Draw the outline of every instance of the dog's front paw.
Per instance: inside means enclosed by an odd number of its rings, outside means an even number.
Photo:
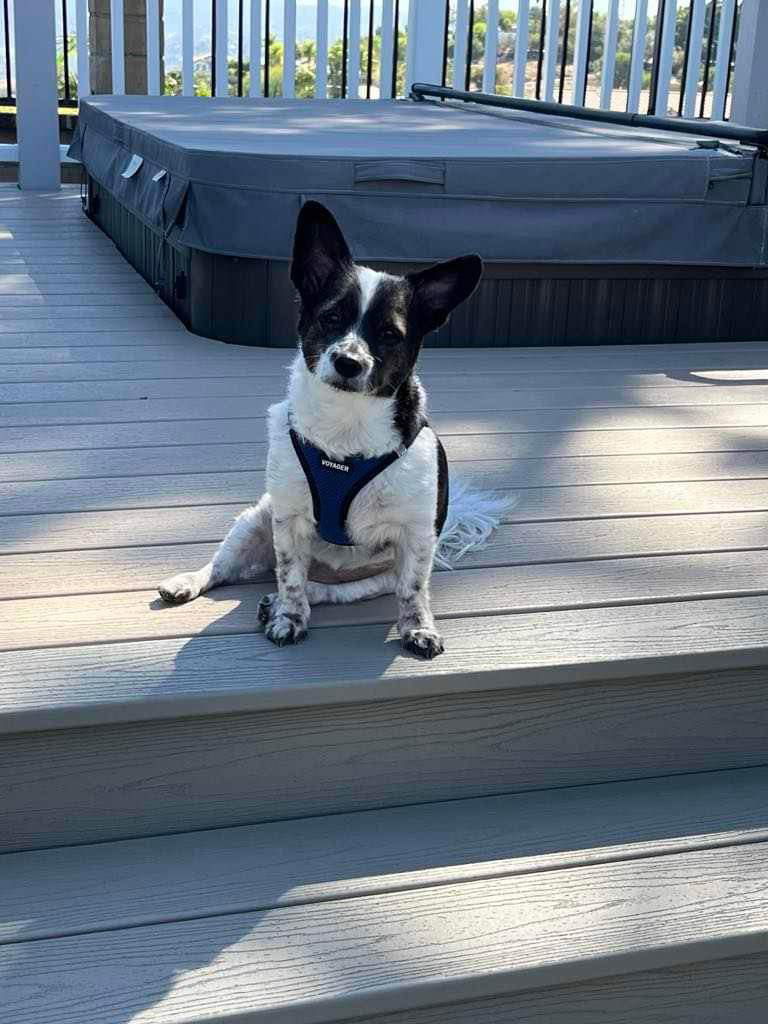
[[[269,640],[280,647],[298,643],[305,639],[308,634],[306,623],[299,615],[288,612],[277,610],[266,626],[266,635]]]
[[[442,637],[435,629],[421,628],[407,629],[401,636],[402,645],[404,649],[425,659],[432,659],[444,652],[444,643]]]
[[[193,574],[189,573],[181,573],[163,582],[158,588],[158,592],[163,601],[170,604],[181,604],[192,600],[198,596],[200,591]]]

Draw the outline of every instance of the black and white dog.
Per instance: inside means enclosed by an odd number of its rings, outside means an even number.
[[[279,592],[261,600],[257,614],[269,639],[281,647],[306,638],[311,604],[352,601],[393,592],[397,595],[399,632],[404,648],[428,659],[440,654],[444,647],[430,608],[429,580],[436,555],[449,565],[451,557],[485,540],[498,522],[505,503],[500,499],[459,489],[452,494],[449,508],[447,463],[441,443],[427,424],[425,394],[414,371],[424,336],[444,323],[453,309],[472,294],[480,278],[483,263],[477,255],[467,255],[400,278],[355,264],[341,231],[331,213],[317,202],[306,202],[299,214],[290,273],[300,299],[299,352],[292,365],[286,400],[270,408],[266,494],[237,518],[209,564],[196,572],[180,574],[162,584],[158,591],[166,602],[183,603],[216,586],[250,578],[275,568]]]

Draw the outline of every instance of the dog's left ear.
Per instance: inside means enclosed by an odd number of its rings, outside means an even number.
[[[413,308],[418,320],[420,330],[424,334],[431,332],[444,324],[452,311],[472,294],[478,285],[484,266],[479,255],[471,254],[434,265],[422,271],[406,275],[413,289]]]
[[[291,278],[303,301],[310,304],[326,290],[336,276],[351,269],[353,262],[349,249],[339,226],[329,210],[317,201],[307,201],[300,210],[295,234],[291,267]]]

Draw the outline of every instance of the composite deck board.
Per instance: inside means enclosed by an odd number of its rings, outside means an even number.
[[[465,992],[479,998],[620,974],[765,952],[768,918],[764,896],[768,844],[754,844],[515,877],[488,879],[286,908],[0,947],[5,1011],[19,1024],[73,1024],[87,1018],[110,1024],[132,1020],[148,1024],[263,1013],[265,1021],[306,1024],[456,1001]]]
[[[493,877],[504,877],[768,840],[768,811],[765,800],[768,769],[740,770],[442,803],[112,843],[5,855],[0,880],[0,944],[293,905]]]
[[[0,599],[145,589],[177,571],[205,564],[235,517],[236,508],[227,505],[163,510],[123,510],[118,517],[111,513],[83,513],[73,516],[18,517],[5,523],[0,552]],[[718,552],[762,551],[768,548],[768,513],[682,515],[502,525],[487,546],[467,554],[460,563],[462,569],[486,566],[506,566]],[[55,574],[51,570],[52,555],[55,559]]]
[[[432,586],[432,609],[438,618],[558,611],[564,609],[628,606],[642,603],[695,601],[716,596],[768,594],[768,559],[764,550],[740,552],[737,558],[730,552],[639,558],[464,569],[434,574]],[[182,607],[164,607],[155,589],[162,575],[147,579],[143,590],[111,593],[107,603],[100,594],[6,600],[0,625],[0,650],[168,638],[179,636],[242,634],[256,630],[256,606],[260,595],[275,589],[274,582],[221,588]],[[354,605],[321,605],[312,612],[311,624],[314,629],[372,624],[387,626],[398,618],[395,597],[381,597]],[[182,562],[178,568],[195,567],[194,563]],[[172,564],[164,574],[176,571]]]

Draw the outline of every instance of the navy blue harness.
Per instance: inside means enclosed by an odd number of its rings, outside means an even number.
[[[406,452],[426,424],[422,424],[409,444],[380,456],[369,458],[353,456],[338,460],[333,458],[304,438],[291,427],[290,436],[295,452],[304,471],[313,501],[313,512],[318,532],[325,541],[334,545],[353,546],[345,525],[352,501],[366,485]]]

